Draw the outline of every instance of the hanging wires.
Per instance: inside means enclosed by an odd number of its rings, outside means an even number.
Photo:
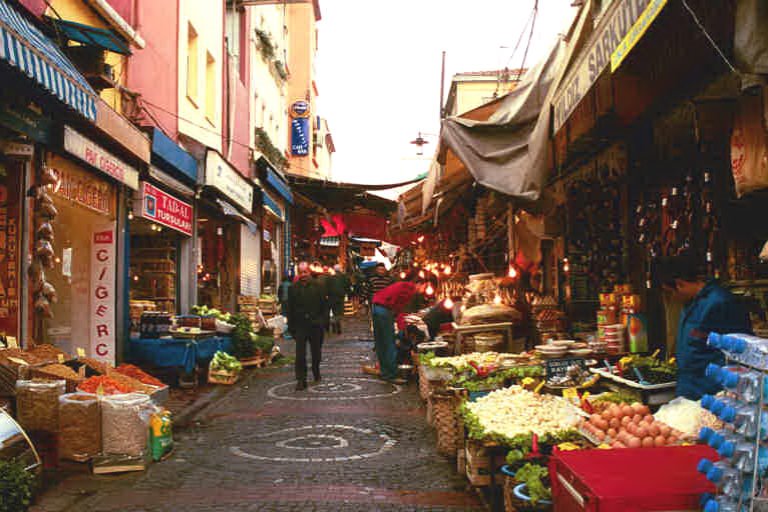
[[[692,17],[694,21],[712,46],[732,72],[738,74],[738,70],[733,66],[724,53],[708,32],[703,24],[686,0],[682,0],[682,4]]]
[[[532,38],[534,31],[538,10],[538,6],[539,0],[535,0],[534,8],[533,9],[531,27],[522,62],[520,69],[519,68],[517,79],[519,80],[522,74],[524,73],[525,65]]]

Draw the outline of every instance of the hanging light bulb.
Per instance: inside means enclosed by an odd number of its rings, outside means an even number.
[[[421,243],[423,242],[425,238],[424,235],[420,235],[417,239],[418,242]]]
[[[493,302],[495,305],[499,305],[502,303],[502,299],[500,295],[498,294],[496,294],[493,300]]]
[[[443,273],[447,276],[451,275],[452,271],[452,269],[450,265],[446,265],[443,271]]]
[[[454,302],[452,301],[450,297],[448,298],[446,298],[443,304],[444,308],[448,310],[451,310],[454,306]]]
[[[425,291],[427,296],[432,296],[435,292],[435,290],[431,283],[429,283]]]
[[[511,265],[509,266],[508,277],[515,279],[518,275],[518,273],[514,266]]]
[[[405,273],[404,271],[400,273],[400,278],[401,280],[405,280],[407,276],[406,271]]]
[[[427,276],[426,275],[424,270],[420,270],[418,275],[419,277],[419,278],[423,279]]]
[[[133,210],[131,209],[129,209],[127,214],[128,220],[133,220],[134,218]]]
[[[563,271],[566,273],[568,273],[570,269],[568,258],[564,258],[563,261]]]
[[[467,308],[466,305],[462,304],[462,307],[461,305],[460,310],[462,313],[466,311]]]

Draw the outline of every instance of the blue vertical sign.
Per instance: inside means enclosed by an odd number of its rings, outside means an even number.
[[[292,118],[291,143],[291,150],[293,155],[298,156],[307,156],[309,153],[309,119],[305,118]]]

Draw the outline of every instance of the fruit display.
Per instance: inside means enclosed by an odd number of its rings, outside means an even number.
[[[659,421],[655,420],[648,406],[635,402],[630,405],[626,403],[620,404],[612,404],[600,413],[595,413],[582,423],[581,429],[590,439],[613,448],[623,448],[658,447],[678,444],[684,434]]]

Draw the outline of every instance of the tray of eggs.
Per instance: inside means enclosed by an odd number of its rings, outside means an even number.
[[[630,404],[614,404],[607,408],[601,414],[593,414],[582,422],[580,428],[581,434],[596,445],[614,448],[647,448],[677,445],[682,443],[682,433],[659,421],[655,420],[648,407],[639,403]]]

